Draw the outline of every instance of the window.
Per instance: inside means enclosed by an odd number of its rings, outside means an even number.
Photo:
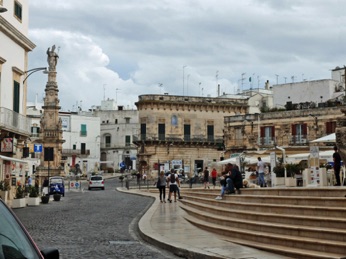
[[[107,136],[105,136],[105,147],[111,147],[111,136],[109,135]]]
[[[20,20],[22,20],[22,6],[19,2],[15,1],[14,6],[15,4],[14,9],[14,15]]]
[[[207,128],[207,137],[208,141],[214,141],[214,125],[208,125]]]
[[[87,136],[87,125],[85,124],[81,124],[81,127],[80,136]]]
[[[260,132],[260,143],[263,145],[272,145],[275,140],[275,127],[273,126],[264,126],[266,127],[261,127]]]
[[[190,141],[191,139],[191,126],[188,124],[184,124],[184,141]]]
[[[115,119],[115,124],[118,124],[118,119]]]
[[[86,144],[85,143],[81,143],[81,153],[82,155],[86,154]]]
[[[125,123],[128,124],[130,123],[130,118],[125,118]]]
[[[131,136],[127,135],[126,137],[125,135],[125,146],[130,146],[131,144]]]
[[[307,131],[307,124],[293,124],[292,127],[292,141],[295,145],[296,144],[306,143]]]
[[[165,140],[165,124],[158,124],[158,139],[161,140]]]
[[[142,123],[140,127],[141,140],[146,140],[146,124],[144,123]]]
[[[336,121],[332,121],[330,122],[326,122],[326,134],[331,134],[336,132]]]
[[[19,109],[20,105],[19,106],[20,100],[20,86],[19,82],[15,81],[14,80],[13,91],[13,111],[19,113]]]
[[[31,136],[34,137],[38,137],[39,136],[40,128],[38,127],[31,127]]]
[[[76,150],[76,144],[73,144],[73,150]]]

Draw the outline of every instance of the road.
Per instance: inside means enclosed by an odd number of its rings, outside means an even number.
[[[14,211],[28,230],[40,248],[53,247],[59,249],[60,254],[60,258],[66,259],[83,258],[101,259],[124,258],[178,258],[167,251],[161,250],[143,242],[138,236],[137,223],[141,216],[152,203],[152,199],[148,197],[127,194],[116,191],[117,180],[113,179],[106,179],[105,191],[96,189],[89,192],[83,182],[84,191],[80,192],[67,192],[64,198],[60,202],[51,201],[47,204],[41,204],[38,206],[19,209],[14,209]]]

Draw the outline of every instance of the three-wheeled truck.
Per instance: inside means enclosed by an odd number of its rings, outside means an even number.
[[[65,190],[64,179],[63,177],[55,176],[49,178],[49,194],[53,194],[57,193],[62,195],[64,198]]]

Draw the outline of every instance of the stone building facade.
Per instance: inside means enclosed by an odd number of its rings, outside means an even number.
[[[187,173],[192,173],[196,170],[200,170],[206,166],[209,166],[211,162],[219,160],[223,154],[224,146],[223,136],[224,116],[243,114],[248,113],[248,109],[247,100],[231,100],[227,98],[198,97],[184,96],[160,95],[141,95],[136,103],[138,109],[140,126],[139,133],[134,137],[134,142],[138,147],[138,165],[141,173],[147,173],[149,176],[156,177],[159,169],[167,171],[172,168],[179,170],[183,170]]]
[[[295,152],[299,149],[308,153],[310,141],[335,132],[337,119],[344,115],[341,111],[341,106],[335,106],[333,107],[318,107],[311,109],[287,110],[283,111],[269,112],[258,114],[249,114],[224,117],[225,129],[224,135],[225,143],[225,149],[226,157],[228,157],[233,153],[237,153],[245,151],[266,150],[274,149],[275,145],[287,148]]]

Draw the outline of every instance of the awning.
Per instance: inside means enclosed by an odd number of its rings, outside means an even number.
[[[323,137],[310,141],[310,143],[322,143],[320,142],[332,143],[336,142],[336,137],[335,133],[333,133],[328,135],[327,135]]]
[[[0,154],[0,159],[11,161],[16,162],[25,163],[29,163],[29,161],[27,160],[25,160],[14,158],[1,155]]]

